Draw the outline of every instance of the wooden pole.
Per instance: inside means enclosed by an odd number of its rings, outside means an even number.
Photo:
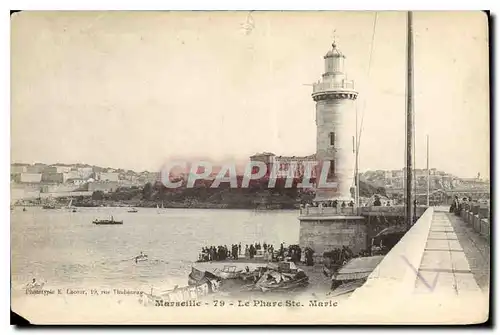
[[[427,173],[427,206],[430,206],[430,179],[429,160],[429,135],[427,135]]]
[[[359,171],[359,141],[358,120],[358,113],[357,102],[356,105],[356,130],[355,157],[355,205],[358,212],[359,204],[359,177],[358,179]]]
[[[407,92],[406,113],[406,207],[406,226],[408,230],[413,225],[413,204],[412,187],[413,177],[412,179],[413,171],[413,95],[413,40],[412,13],[410,10],[407,14],[407,83],[406,88]]]

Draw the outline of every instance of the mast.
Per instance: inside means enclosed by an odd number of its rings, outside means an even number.
[[[414,215],[412,216],[413,220],[412,223],[416,222],[417,216],[417,199],[418,195],[417,180],[416,156],[416,149],[415,122],[415,116],[414,107],[413,105],[412,122],[413,146],[412,150],[413,154],[413,161],[412,159],[413,167],[413,176],[412,174],[413,182],[413,205],[414,209],[412,213]]]
[[[407,92],[406,111],[406,204],[405,208],[406,228],[409,229],[412,225],[413,214],[412,193],[412,184],[413,180],[412,176],[413,172],[413,138],[414,140],[413,131],[413,73],[413,31],[412,12],[408,10],[407,17],[407,81],[406,88]]]
[[[356,138],[355,149],[356,147],[355,154],[355,204],[357,211],[359,207],[359,173],[358,168],[359,170],[359,141],[358,120],[358,113],[357,102],[356,104]]]
[[[426,163],[427,171],[427,206],[431,205],[430,204],[430,179],[429,160],[429,135],[427,135],[427,156],[427,165]]]

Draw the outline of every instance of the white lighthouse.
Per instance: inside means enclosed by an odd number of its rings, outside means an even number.
[[[334,40],[331,50],[324,56],[325,72],[322,76],[322,80],[314,83],[312,97],[316,103],[317,148],[316,153],[316,159],[322,168],[327,160],[330,164],[328,171],[324,171],[327,183],[337,183],[336,188],[325,187],[317,183],[316,190],[316,201],[334,200],[345,201],[352,201],[351,189],[354,185],[354,173],[355,157],[353,137],[356,133],[354,102],[359,94],[354,89],[354,81],[348,80],[344,68],[345,56],[339,49]]]
[[[321,81],[314,83],[312,97],[316,103],[317,146],[316,159],[325,180],[316,171],[316,196],[315,201],[320,202],[338,200],[337,206],[306,206],[301,209],[299,218],[300,222],[299,245],[304,248],[309,247],[315,251],[314,257],[320,260],[324,252],[347,246],[356,253],[366,249],[369,245],[367,225],[363,216],[358,215],[357,209],[348,205],[352,199],[351,188],[354,184],[355,153],[353,139],[356,132],[356,117],[355,104],[358,94],[354,89],[354,81],[348,80],[344,68],[345,57],[334,42],[331,48],[324,57],[325,70]],[[328,162],[330,166],[326,171],[324,162]]]

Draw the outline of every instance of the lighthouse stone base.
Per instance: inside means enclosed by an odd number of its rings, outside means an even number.
[[[368,233],[367,229],[366,218],[362,216],[337,214],[333,215],[316,215],[312,214],[302,215],[299,217],[300,223],[299,244],[301,248],[309,247],[313,249],[315,261],[321,263],[323,258],[323,253],[327,251],[332,251],[336,248],[342,249],[343,246],[348,247],[356,254],[369,248]]]
[[[315,251],[314,257],[316,262],[322,262],[323,254],[326,251],[332,251],[336,248],[340,249],[344,246],[349,247],[356,255],[361,251],[371,249],[371,239],[384,229],[393,226],[403,225],[405,221],[405,206],[373,206],[357,208],[311,207],[301,208],[299,218],[300,223],[299,244],[301,248],[310,247]],[[421,216],[427,208],[426,206],[418,206],[416,213],[417,218]]]

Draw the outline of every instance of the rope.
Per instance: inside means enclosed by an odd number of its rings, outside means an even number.
[[[370,75],[372,63],[372,58],[374,46],[374,40],[375,36],[376,28],[378,14],[379,13],[375,12],[372,37],[371,41],[371,45],[370,49],[369,58],[368,72],[367,77],[370,78]],[[359,151],[360,143],[363,127],[364,116],[366,108],[366,99],[364,99],[363,104],[361,120],[360,128],[359,133],[359,137],[357,143],[357,150],[359,154]],[[359,165],[358,168],[359,170]]]
[[[359,173],[359,153],[360,143],[363,127],[364,116],[366,108],[366,100],[364,98],[362,111],[361,122],[358,135],[358,131],[357,119],[358,111],[358,105],[356,102],[356,163],[356,169],[354,178],[356,187],[356,193],[357,201],[356,206],[359,206],[359,190],[360,188],[358,175]],[[375,12],[371,42],[369,57],[369,61],[368,68],[367,78],[370,78],[370,75],[372,63],[372,58],[374,46],[374,43],[376,28],[378,14],[379,13]]]

